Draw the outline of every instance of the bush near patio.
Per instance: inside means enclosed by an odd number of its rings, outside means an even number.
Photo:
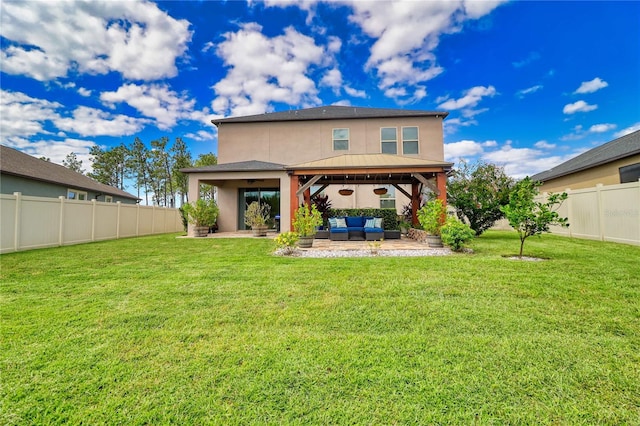
[[[637,302],[640,298],[640,247],[550,235],[527,242],[528,254],[552,259],[536,263],[504,259],[518,241],[517,233],[488,231],[474,241],[474,256],[398,258],[381,257],[317,259],[273,256],[274,242],[268,239],[190,239],[167,235],[119,240],[2,255],[0,351],[2,374],[0,420],[2,424],[540,424],[637,424],[640,417],[640,325]]]

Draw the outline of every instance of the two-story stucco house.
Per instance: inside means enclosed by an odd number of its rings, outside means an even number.
[[[442,121],[449,113],[428,111],[331,106],[212,120],[218,129],[218,165],[185,169],[189,176],[189,200],[198,198],[200,184],[216,185],[220,210],[218,224],[220,231],[232,231],[245,229],[243,214],[246,206],[250,201],[263,200],[276,207],[270,214],[281,216],[281,231],[289,230],[293,213],[302,202],[308,202],[315,193],[323,192],[328,195],[334,208],[367,207],[401,209],[413,199],[417,201],[423,187],[428,187],[446,201],[446,174],[453,164],[444,161],[443,133]],[[388,191],[380,196],[372,189],[385,187]],[[353,189],[349,196],[339,195],[340,189]]]

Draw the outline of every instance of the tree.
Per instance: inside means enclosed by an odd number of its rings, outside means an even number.
[[[79,160],[74,152],[70,152],[62,162],[62,165],[67,168],[83,175],[85,171],[82,167],[82,160]]]
[[[102,183],[124,190],[126,186],[124,182],[127,176],[127,165],[128,149],[123,145],[117,146],[107,150],[104,150],[95,144],[90,150],[91,159],[93,168],[93,172],[89,173],[88,176]]]
[[[212,153],[208,153],[204,154],[200,154],[193,164],[196,167],[203,167],[217,164],[217,156]],[[199,197],[205,199],[213,199],[215,195],[215,187],[211,185],[201,184]]]
[[[171,169],[169,162],[170,158],[169,153],[166,151],[169,138],[165,136],[151,142],[150,163],[150,175],[154,194],[155,204],[173,207],[175,200],[175,195],[172,178]]]
[[[170,151],[172,155],[172,173],[174,184],[174,186],[180,194],[182,206],[186,201],[188,192],[188,176],[180,171],[180,169],[190,167],[192,163],[191,153],[189,151],[184,141],[179,137],[177,137]]]
[[[509,203],[501,208],[512,227],[517,231],[520,238],[520,246],[519,257],[522,257],[525,240],[529,237],[535,235],[540,235],[544,232],[549,232],[549,225],[557,225],[565,227],[569,226],[567,218],[560,217],[556,210],[562,203],[568,197],[566,193],[549,194],[545,202],[539,202],[534,199],[538,193],[538,188],[542,183],[532,181],[528,176],[517,183],[511,192],[509,198]]]
[[[509,194],[514,185],[514,180],[505,174],[504,168],[489,163],[481,162],[471,165],[462,160],[457,169],[454,169],[447,185],[447,194],[449,203],[456,207],[458,218],[463,221],[467,220],[477,236],[481,235],[484,231],[492,227],[496,221],[504,217],[501,207],[509,203]]]
[[[145,204],[148,205],[149,179],[148,163],[149,153],[147,148],[143,142],[137,136],[132,144],[128,149],[129,151],[129,156],[128,167],[134,180],[136,185],[138,198],[140,198],[140,191],[141,187],[144,188],[145,198]]]

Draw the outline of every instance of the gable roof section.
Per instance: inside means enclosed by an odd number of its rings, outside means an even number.
[[[634,132],[599,146],[583,153],[549,170],[536,174],[530,179],[544,182],[553,179],[574,173],[638,154],[640,154],[640,130]]]
[[[212,120],[212,123],[217,126],[223,123],[244,123],[267,122],[298,121],[348,119],[377,118],[414,117],[441,117],[444,119],[449,112],[435,111],[410,110],[396,109],[370,108],[347,106],[323,106],[313,108],[269,113],[240,117],[232,117]]]
[[[115,195],[120,197],[134,200],[138,200],[138,198],[126,192],[114,187],[100,183],[88,177],[73,171],[61,165],[39,159],[15,149],[0,145],[0,172],[4,174],[8,174],[22,177],[44,182],[52,183],[76,189],[88,190],[109,195]]]
[[[347,168],[351,169],[358,168],[396,168],[400,167],[404,168],[417,167],[437,167],[450,168],[453,163],[409,157],[387,154],[345,154],[339,156],[308,162],[286,167],[288,169],[300,170],[307,169],[343,169]]]
[[[265,171],[284,170],[285,165],[280,164],[253,160],[251,161],[246,161],[220,164],[191,168],[185,168],[180,170],[181,172],[186,173],[213,172],[231,172],[254,171]]]

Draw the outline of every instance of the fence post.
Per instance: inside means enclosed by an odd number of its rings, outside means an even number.
[[[139,235],[139,231],[140,215],[140,203],[137,203],[136,206],[136,237],[140,236]]]
[[[602,190],[603,184],[600,183],[596,185],[597,200],[598,210],[598,223],[600,240],[605,242],[604,219],[604,206],[603,206],[601,190]]]
[[[16,198],[15,214],[14,231],[14,250],[18,252],[20,245],[20,232],[21,224],[22,196],[21,192],[14,192],[13,194]]]
[[[60,211],[59,232],[59,246],[63,246],[64,242],[64,226],[65,204],[65,197],[63,196],[59,196],[58,198],[60,201]]]
[[[121,211],[121,201],[117,201],[117,213],[116,232],[116,239],[119,239],[120,237],[120,231]]]
[[[91,241],[95,241],[95,237],[96,217],[96,199],[92,199],[91,201],[92,205],[92,226],[91,237]]]
[[[567,201],[567,216],[569,225],[568,229],[569,233],[569,237],[572,238],[572,229],[571,224],[573,220],[573,208],[572,204],[573,204],[572,198],[570,193],[571,189],[570,188],[566,188],[564,192],[567,193],[568,197],[566,201]]]

